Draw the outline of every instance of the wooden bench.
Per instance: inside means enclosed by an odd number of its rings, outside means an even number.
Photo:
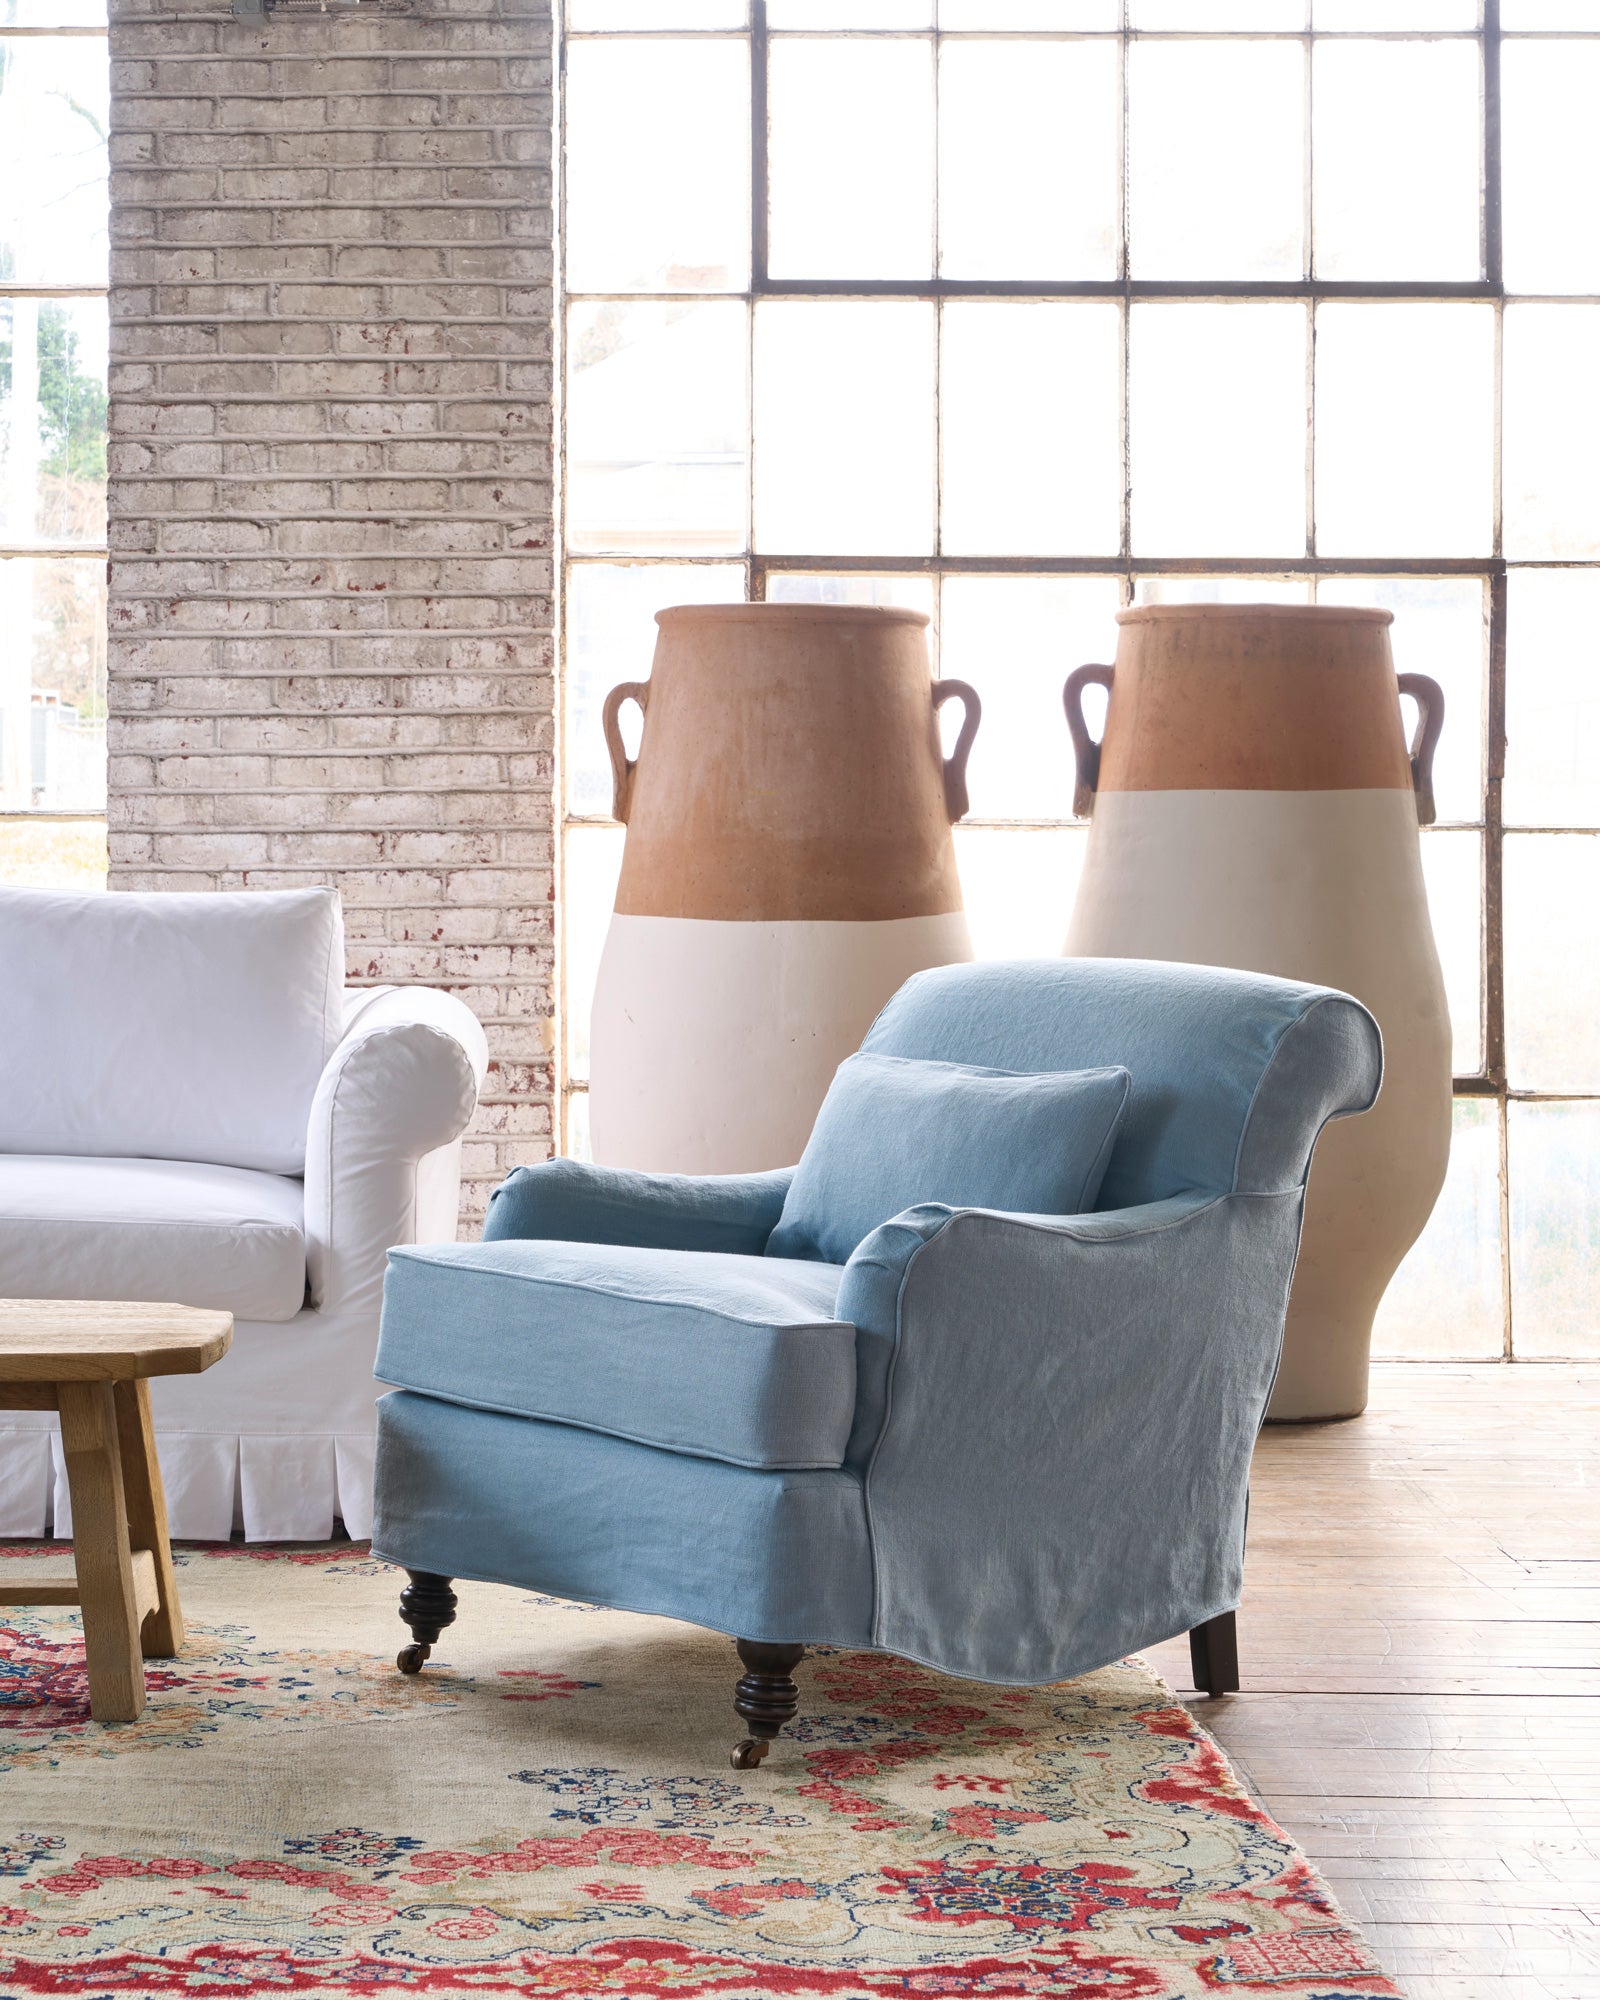
[[[0,1588],[0,1605],[78,1603],[82,1608],[92,1717],[97,1722],[134,1721],[145,1704],[143,1657],[173,1657],[182,1647],[184,1632],[171,1558],[164,1495],[151,1418],[149,1376],[201,1372],[226,1354],[232,1339],[232,1315],[171,1305],[66,1301],[0,1300],[0,1408],[59,1412],[72,1510],[75,1581]]]

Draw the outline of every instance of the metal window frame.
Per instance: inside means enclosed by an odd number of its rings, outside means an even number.
[[[0,560],[98,560],[110,564],[108,543],[84,544],[52,542],[12,543],[0,542]],[[46,300],[98,298],[109,303],[109,273],[104,284],[27,284],[0,280],[0,306],[19,297]],[[107,810],[44,808],[0,808],[0,827],[10,824],[106,825]],[[109,61],[109,24],[39,25],[0,25],[0,41],[55,38],[96,39],[107,44]]]
[[[1120,0],[1120,27],[1077,31],[945,30],[935,26],[913,29],[772,29],[765,0],[749,0],[744,25],[713,29],[570,29],[562,37],[558,70],[564,85],[567,42],[669,39],[745,42],[751,54],[750,275],[746,286],[704,294],[566,291],[565,149],[563,136],[558,278],[562,324],[569,302],[744,301],[752,340],[756,305],[768,300],[909,299],[940,305],[947,300],[1114,300],[1122,304],[1121,545],[1117,556],[962,556],[943,553],[937,514],[932,554],[916,557],[773,552],[755,546],[755,438],[747,432],[749,490],[743,550],[689,555],[570,550],[562,499],[561,626],[566,633],[568,579],[575,568],[597,565],[744,566],[748,598],[764,599],[771,576],[797,572],[928,576],[936,608],[943,576],[1115,576],[1127,603],[1144,575],[1309,579],[1360,576],[1479,579],[1485,591],[1483,762],[1480,818],[1448,824],[1481,835],[1480,961],[1481,1065],[1454,1080],[1457,1097],[1495,1103],[1498,1136],[1503,1357],[1513,1359],[1508,1105],[1513,1102],[1578,1101],[1598,1093],[1511,1088],[1507,1077],[1503,889],[1508,567],[1503,548],[1500,450],[1504,316],[1500,0],[1481,0],[1477,26],[1447,31],[1327,31],[1314,28],[1310,0],[1300,29],[1275,31],[1142,31],[1130,23],[1130,0]],[[1081,281],[959,280],[937,273],[937,154],[934,161],[933,271],[926,279],[806,279],[772,275],[769,232],[768,79],[772,46],[790,39],[932,42],[936,116],[940,50],[946,41],[1114,42],[1118,45],[1120,214],[1117,277]],[[1291,559],[1136,555],[1132,547],[1127,314],[1135,303],[1165,300],[1307,302],[1307,539],[1304,553]],[[1470,558],[1333,558],[1318,552],[1314,478],[1317,315],[1322,303],[1343,302],[1485,303],[1494,317],[1494,518],[1490,551]],[[1306,49],[1305,269],[1298,280],[1202,281],[1137,279],[1130,267],[1127,156],[1130,47],[1138,41],[1269,41],[1298,43]],[[1482,68],[1480,136],[1480,275],[1467,280],[1358,282],[1322,279],[1314,273],[1312,54],[1319,42],[1466,41],[1479,49]],[[1083,824],[1071,820],[973,820],[972,825],[1018,830]],[[562,998],[562,1112],[586,1085],[570,1077]],[[1597,40],[1600,31],[1518,31],[1515,40]],[[1600,304],[1600,298],[1565,293],[1516,295],[1520,303]],[[563,771],[562,846],[567,828],[611,823],[566,809]],[[1580,561],[1512,564],[1516,570],[1596,568]],[[1518,828],[1514,832],[1582,833],[1587,828]],[[565,424],[563,416],[561,486],[565,493]]]

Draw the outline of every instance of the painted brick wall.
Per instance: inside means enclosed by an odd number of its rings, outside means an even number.
[[[432,0],[426,18],[312,14],[235,20],[214,0],[112,0],[111,886],[180,889],[338,884],[344,897],[352,979],[448,986],[488,1025],[495,1068],[467,1150],[463,1229],[470,1230],[503,1170],[551,1150],[553,1032],[552,38],[549,0]]]

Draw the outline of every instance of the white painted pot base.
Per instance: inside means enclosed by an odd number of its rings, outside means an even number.
[[[1352,993],[1375,1013],[1385,1044],[1385,1082],[1374,1111],[1328,1128],[1319,1142],[1308,1192],[1305,1231],[1290,1304],[1283,1363],[1269,1412],[1274,1420],[1354,1415],[1364,1406],[1372,1319],[1389,1280],[1426,1222],[1443,1182],[1450,1140],[1450,1031],[1442,977],[1427,911],[1413,794],[1396,788],[1329,791],[1129,791],[1098,794],[1066,954],[1135,957],[1229,966],[1330,985]]]
[[[725,921],[616,914],[612,918],[597,977],[592,1019],[591,1140],[596,1161],[635,1169],[692,1173],[758,1171],[796,1163],[834,1071],[855,1050],[882,1005],[914,971],[973,957],[965,914],[958,912],[886,921]]]

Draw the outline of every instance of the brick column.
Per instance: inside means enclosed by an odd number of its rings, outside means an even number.
[[[488,1026],[494,1066],[468,1147],[463,1229],[471,1229],[502,1172],[550,1151],[553,1101],[552,38],[548,0],[454,0],[423,18],[310,13],[235,20],[213,0],[112,0],[110,847],[113,888],[198,889],[336,884],[343,893],[353,980],[439,984],[461,994]]]

